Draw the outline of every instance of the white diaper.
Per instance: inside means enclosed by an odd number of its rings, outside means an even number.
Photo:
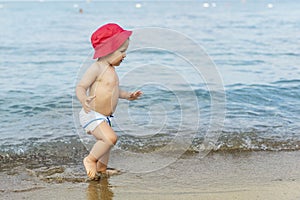
[[[79,114],[80,123],[83,128],[84,128],[87,133],[91,133],[98,125],[104,121],[106,121],[111,127],[111,117],[113,116],[106,116],[94,111],[91,111],[88,113],[85,112],[84,109],[82,109]]]

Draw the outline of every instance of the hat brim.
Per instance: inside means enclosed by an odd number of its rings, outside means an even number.
[[[95,47],[95,51],[94,54],[93,59],[95,59],[106,56],[112,53],[118,49],[131,35],[133,31],[129,31],[125,30],[121,32],[108,39],[104,42]]]

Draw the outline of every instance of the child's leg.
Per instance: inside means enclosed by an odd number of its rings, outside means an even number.
[[[97,172],[102,174],[106,174],[110,176],[111,175],[115,175],[120,173],[120,171],[116,169],[112,168],[107,168],[107,166],[110,154],[110,151],[109,151],[99,159],[97,163]]]
[[[102,122],[96,127],[94,131],[92,131],[92,135],[94,135],[98,141],[95,144],[91,150],[89,155],[85,158],[83,162],[87,172],[87,174],[90,178],[94,178],[96,176],[97,168],[96,170],[97,160],[99,159],[109,152],[111,148],[117,141],[117,136],[110,126],[105,122]]]
[[[109,158],[110,152],[109,150],[106,154],[105,154],[98,160],[97,165],[97,172],[105,173],[107,168]]]

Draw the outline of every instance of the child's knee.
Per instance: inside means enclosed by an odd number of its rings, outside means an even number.
[[[118,139],[117,135],[115,133],[113,134],[108,134],[104,136],[103,141],[108,144],[111,145],[115,145]]]

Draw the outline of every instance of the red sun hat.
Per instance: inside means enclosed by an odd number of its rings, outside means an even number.
[[[130,36],[132,33],[132,31],[129,31],[125,30],[118,25],[113,23],[109,23],[104,25],[99,28],[92,34],[91,38],[91,42],[94,49],[95,50],[93,58],[95,59],[101,57],[108,55],[112,53],[118,49]]]

